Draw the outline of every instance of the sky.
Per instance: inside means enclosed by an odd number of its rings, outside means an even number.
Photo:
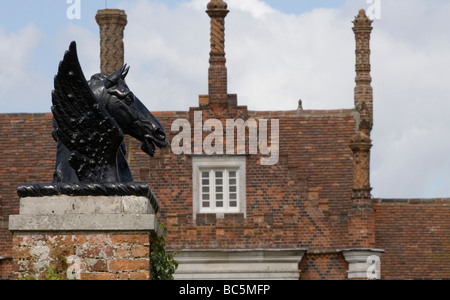
[[[230,12],[226,19],[226,44],[229,92],[238,94],[239,104],[248,106],[250,110],[297,110],[298,99],[302,99],[304,109],[351,109],[354,105],[353,95],[355,72],[355,45],[351,22],[361,8],[366,9],[374,20],[371,47],[372,72],[374,92],[374,128],[372,134],[371,181],[374,197],[387,198],[415,198],[450,197],[450,133],[450,96],[450,0],[227,0]],[[81,65],[87,78],[100,70],[99,30],[94,18],[98,9],[111,8],[125,9],[128,16],[128,24],[125,30],[125,62],[132,66],[126,82],[151,111],[186,110],[198,104],[198,95],[207,93],[207,76],[209,52],[209,18],[205,12],[207,0],[4,0],[0,0],[0,113],[18,113],[49,112],[51,104],[50,94],[59,62],[72,40],[77,41]],[[70,19],[67,12],[76,1],[80,3],[79,18]]]

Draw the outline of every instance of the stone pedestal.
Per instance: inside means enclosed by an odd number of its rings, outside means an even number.
[[[63,196],[28,197],[20,199],[20,214],[10,216],[9,228],[13,235],[13,275],[15,279],[24,278],[38,278],[46,275],[53,270],[66,275],[70,278],[85,280],[93,280],[150,279],[150,240],[157,232],[158,225],[155,215],[155,207],[147,196]]]

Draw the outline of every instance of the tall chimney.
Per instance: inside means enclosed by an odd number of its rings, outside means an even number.
[[[348,263],[348,279],[380,279],[381,254],[386,251],[376,248],[375,229],[375,212],[373,207],[370,180],[370,155],[372,144],[370,136],[373,125],[373,90],[371,85],[370,44],[370,37],[372,29],[372,22],[367,16],[364,10],[360,10],[358,15],[355,19],[353,29],[356,40],[356,72],[355,105],[356,110],[359,114],[359,122],[350,143],[350,147],[353,153],[353,174],[352,205],[348,213],[348,244],[350,248],[342,251],[345,259]],[[375,272],[369,273],[369,267],[375,267]]]
[[[353,29],[356,41],[356,86],[354,91],[355,103],[356,109],[360,112],[361,116],[360,130],[363,130],[369,137],[373,126],[373,90],[371,84],[372,80],[371,73],[371,68],[370,57],[371,53],[370,46],[370,40],[372,29],[372,21],[367,16],[365,10],[361,9],[358,15],[353,22],[354,25]]]
[[[208,75],[208,81],[209,103],[212,104],[221,104],[226,105],[228,100],[227,81],[227,73],[225,53],[225,18],[229,12],[227,9],[227,4],[221,0],[211,0],[207,6],[207,13],[211,19],[211,41],[210,63]]]
[[[372,201],[370,178],[370,154],[372,146],[372,142],[370,136],[373,124],[373,93],[371,85],[372,79],[370,73],[371,69],[370,60],[370,36],[372,29],[372,22],[366,15],[365,10],[360,10],[358,15],[353,23],[356,40],[356,71],[355,106],[360,115],[359,125],[354,136],[352,137],[350,145],[353,153],[353,171],[352,208],[349,213],[349,227],[350,241],[353,247],[359,247],[370,248],[374,246],[375,240],[374,230],[375,222]]]
[[[101,72],[103,73],[110,74],[121,68],[124,64],[124,45],[123,41],[124,33],[124,29],[127,24],[127,15],[123,10],[113,9],[106,9],[102,10],[99,10],[96,16],[96,20],[100,28],[100,45],[101,51],[100,55],[101,61]]]

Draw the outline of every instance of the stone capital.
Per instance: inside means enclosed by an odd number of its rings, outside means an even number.
[[[207,4],[207,8],[209,11],[226,10],[228,6],[227,3],[222,0],[212,0]]]
[[[355,152],[368,152],[371,150],[372,146],[372,141],[368,135],[362,131],[358,131],[352,138],[350,144],[351,149]]]
[[[119,25],[125,27],[127,24],[127,16],[125,12],[125,11],[117,9],[105,9],[103,10],[98,10],[96,17],[96,19],[97,23],[101,26],[108,24],[114,24]]]
[[[354,21],[353,22],[354,26],[353,29],[356,33],[356,31],[362,32],[366,32],[370,33],[373,27],[372,26],[373,21],[368,18],[364,9],[361,9],[359,12],[358,16],[356,16]]]

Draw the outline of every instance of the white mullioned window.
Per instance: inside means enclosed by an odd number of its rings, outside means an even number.
[[[238,157],[194,157],[193,160],[194,214],[199,213],[245,213],[245,157],[236,156]]]
[[[238,184],[239,178],[237,169],[213,168],[215,169],[201,169],[201,203],[200,212],[213,212],[215,213],[220,212],[229,213],[234,212],[238,213],[239,209]]]

